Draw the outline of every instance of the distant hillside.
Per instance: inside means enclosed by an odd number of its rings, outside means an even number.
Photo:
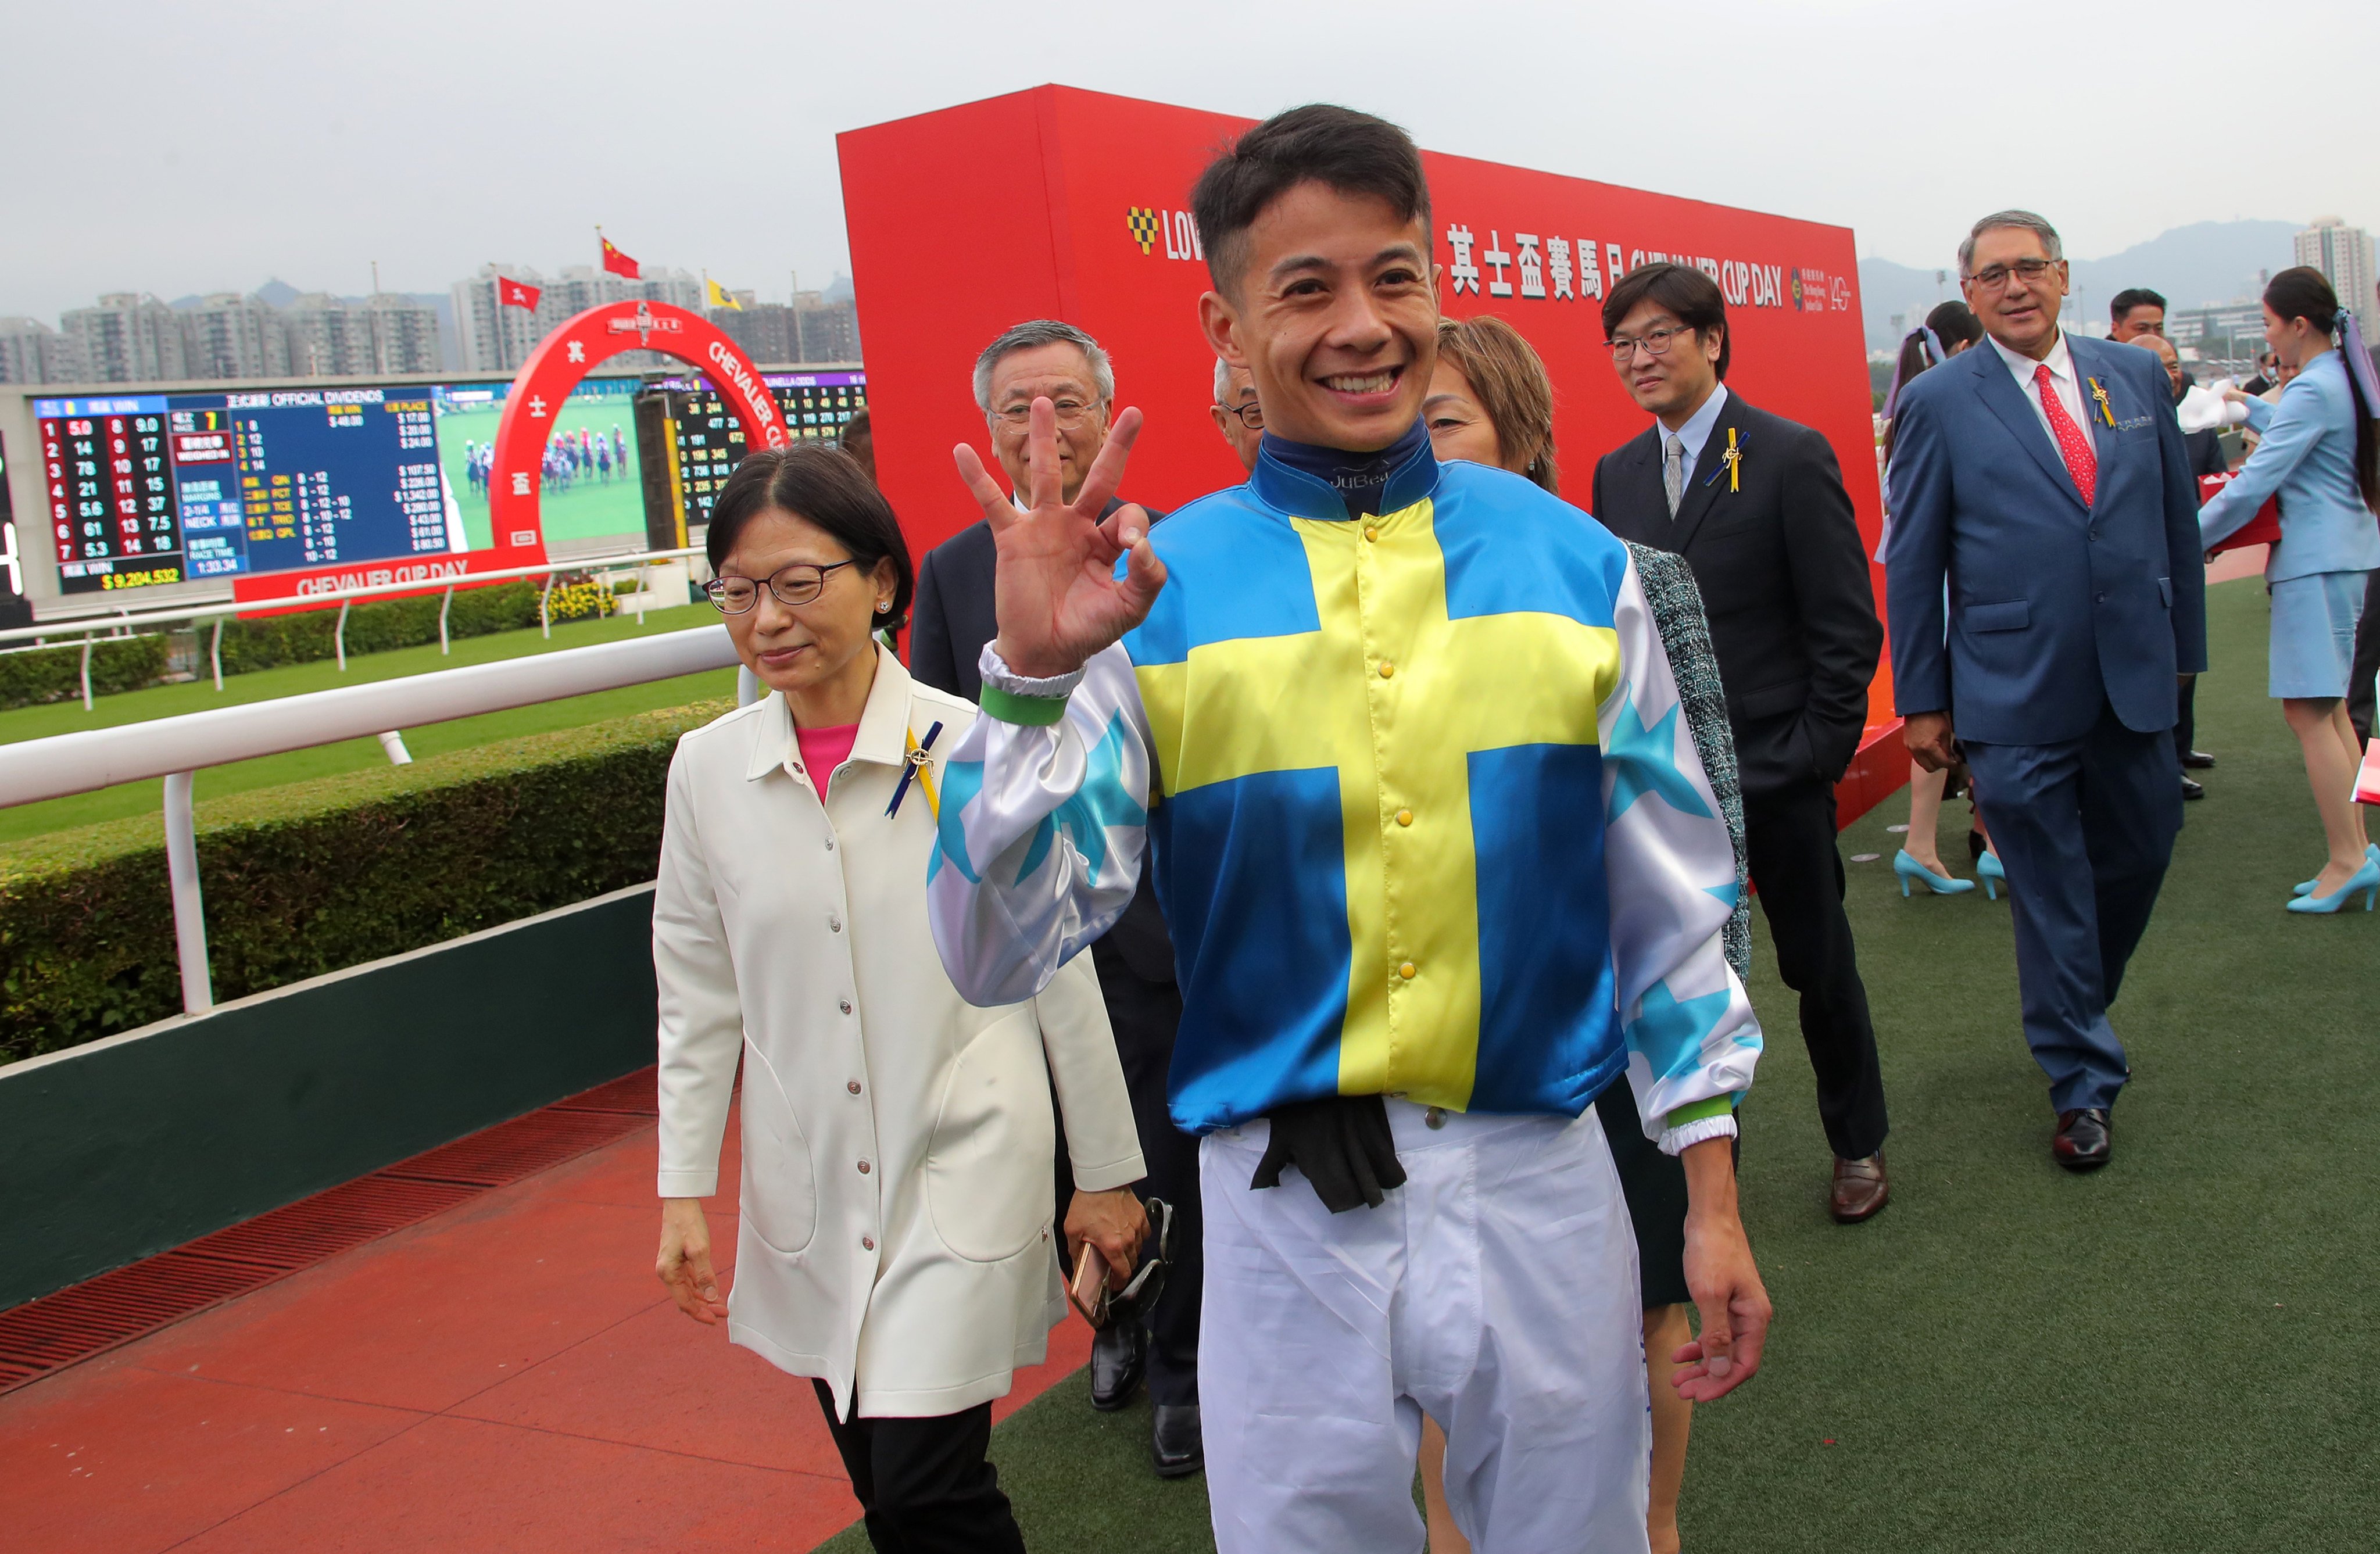
[[[443,292],[403,294],[414,302],[431,307],[437,313],[442,360],[448,365],[459,364],[462,359],[459,331],[451,293]],[[273,309],[285,309],[303,294],[298,288],[276,277],[269,279],[250,294]],[[204,299],[200,294],[192,294],[174,299],[169,306],[185,311],[196,310]],[[351,305],[362,304],[367,297],[345,297],[339,300]]]
[[[2163,293],[2176,309],[2216,303],[2255,293],[2258,271],[2277,271],[2292,263],[2291,239],[2301,224],[2279,221],[2202,222],[2177,228],[2104,259],[2073,259],[2072,276],[2082,307],[2096,322],[2105,324],[2107,302],[2119,289],[2143,285]],[[1873,258],[1859,262],[1865,337],[1871,349],[1890,348],[1897,337],[1891,322],[1892,314],[1925,313],[1939,299],[1957,297],[1955,277],[1937,285],[1935,272]],[[1945,253],[1941,268],[1951,271],[1955,256]]]

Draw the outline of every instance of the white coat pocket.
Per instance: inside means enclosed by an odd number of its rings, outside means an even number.
[[[787,1096],[771,1065],[756,1046],[746,1045],[742,1104],[743,1167],[740,1211],[758,1237],[773,1250],[789,1255],[804,1251],[816,1232],[818,1216],[817,1188],[808,1142]]]
[[[1014,1257],[1036,1239],[1050,1220],[1055,1134],[1039,1026],[1029,1004],[1000,1018],[975,1035],[954,1062],[932,1135],[925,1172],[926,1197],[937,1235],[953,1253],[970,1261],[993,1262]]]

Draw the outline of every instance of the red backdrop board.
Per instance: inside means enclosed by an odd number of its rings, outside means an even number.
[[[966,440],[990,455],[985,423],[971,396],[971,365],[983,346],[1012,323],[1037,317],[1062,318],[1089,331],[1113,356],[1120,405],[1138,406],[1148,418],[1123,488],[1127,498],[1170,509],[1244,477],[1208,419],[1214,360],[1196,326],[1196,299],[1209,284],[1187,193],[1214,152],[1254,121],[1054,85],[844,133],[838,144],[880,476],[918,553],[978,517],[953,471],[950,447]],[[1585,506],[1595,460],[1651,423],[1629,400],[1604,349],[1599,298],[1618,273],[1658,257],[1703,266],[1721,282],[1734,335],[1729,386],[1751,402],[1818,429],[1835,447],[1871,555],[1881,518],[1852,236],[1849,230],[1492,163],[1426,152],[1442,308],[1452,317],[1492,311],[1515,325],[1541,352],[1554,379],[1564,494]],[[1886,722],[1890,703],[1880,669],[1870,718]]]

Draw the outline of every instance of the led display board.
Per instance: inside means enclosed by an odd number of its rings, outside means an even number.
[[[685,377],[649,382],[638,403],[639,442],[643,445],[649,541],[659,550],[690,544],[685,537],[707,525],[712,498],[747,450],[743,431],[713,382],[706,378]],[[784,417],[788,431],[795,440],[835,440],[844,424],[867,405],[867,376],[863,371],[769,372],[763,377]]]

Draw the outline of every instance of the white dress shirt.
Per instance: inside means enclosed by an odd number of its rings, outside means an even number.
[[[1986,339],[2017,381],[2019,388],[2062,461],[2064,455],[2034,383],[2037,367],[2047,366],[2052,375],[2052,384],[2061,405],[2077,427],[2089,435],[2082,389],[2061,329],[2046,358],[2038,362],[2006,347],[1998,339],[1987,334]]]

